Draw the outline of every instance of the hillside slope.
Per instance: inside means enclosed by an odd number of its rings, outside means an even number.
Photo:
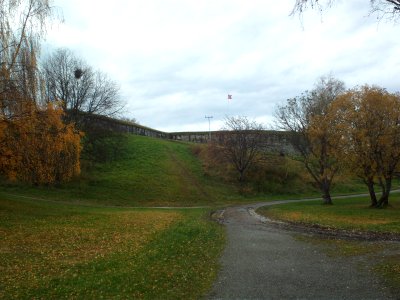
[[[54,200],[88,204],[114,205],[121,206],[188,206],[215,205],[222,199],[235,197],[231,186],[205,177],[202,170],[201,162],[192,154],[189,144],[146,137],[130,135],[127,140],[127,144],[124,155],[111,163],[95,164],[83,171],[81,177],[69,183],[55,187],[31,187],[11,185],[4,190],[8,193]]]
[[[262,201],[277,199],[289,199],[314,196],[318,196],[319,192],[311,185],[301,164],[289,158],[285,158],[286,163],[280,164],[273,155],[267,159],[269,163],[248,172],[254,177],[241,185],[235,180],[235,173],[211,159],[198,154],[202,150],[189,143],[132,135],[128,135],[124,143],[125,149],[117,159],[107,163],[93,163],[83,162],[82,175],[69,183],[51,187],[36,187],[2,183],[0,192],[31,198],[71,202],[89,205],[126,206],[167,206],[171,207],[194,206],[213,206]],[[340,194],[365,192],[365,186],[359,181],[345,176],[338,181],[331,194]]]

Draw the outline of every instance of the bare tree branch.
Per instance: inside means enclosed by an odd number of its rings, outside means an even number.
[[[40,41],[44,34],[46,29],[47,22],[52,15],[53,11],[49,0],[0,0],[0,119],[4,119],[18,117],[25,113],[22,110],[22,102],[30,101],[36,105],[40,92],[40,78],[37,66],[37,59],[40,49]]]
[[[99,71],[95,71],[82,60],[78,58],[68,49],[59,49],[45,59],[42,67],[44,76],[47,83],[47,101],[63,101],[64,108],[72,120],[78,123],[83,122],[81,112],[85,113],[102,115],[112,117],[122,110],[124,106],[120,98],[118,85],[113,81],[109,79],[107,75]],[[78,79],[74,72],[79,69],[81,73]]]
[[[329,118],[328,111],[330,104],[345,90],[343,82],[333,78],[331,75],[326,77],[321,77],[312,91],[307,91],[300,96],[287,100],[286,105],[278,107],[276,117],[281,129],[291,132],[291,137],[290,141],[292,145],[299,153],[302,161],[305,167],[323,194],[323,199],[326,204],[331,204],[330,188],[333,180],[338,170],[338,165],[334,156],[334,153],[338,139],[334,132],[331,125],[335,120]]]
[[[238,180],[243,181],[245,177],[245,174],[249,167],[256,162],[259,157],[258,154],[261,151],[263,143],[263,138],[262,134],[263,126],[255,121],[251,121],[244,117],[238,116],[240,117],[230,117],[226,118],[223,131],[219,132],[217,138],[218,143],[221,147],[223,155],[227,161],[232,164],[239,174]]]
[[[369,0],[370,14],[376,14],[378,19],[387,18],[396,22],[400,15],[400,0]],[[331,7],[335,0],[295,0],[294,6],[290,15],[298,15],[302,17],[304,12],[308,9],[315,9],[321,12]]]

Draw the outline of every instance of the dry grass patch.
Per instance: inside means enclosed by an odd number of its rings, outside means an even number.
[[[33,289],[47,284],[55,277],[60,278],[71,275],[71,270],[77,265],[83,265],[119,253],[129,252],[131,255],[137,252],[150,241],[155,234],[167,228],[173,223],[181,219],[181,214],[177,212],[153,211],[122,211],[113,210],[109,211],[93,210],[89,212],[67,209],[61,209],[56,212],[48,207],[41,208],[30,205],[26,205],[26,210],[20,208],[19,203],[13,208],[11,201],[0,200],[0,217],[4,217],[0,224],[0,298],[19,298],[21,289]],[[52,213],[46,213],[46,208]]]
[[[224,245],[224,231],[222,227],[208,219],[209,212],[205,209],[178,210],[101,208],[67,205],[51,202],[3,198],[0,192],[0,299],[199,299],[208,291],[216,277],[218,268],[218,261]]]

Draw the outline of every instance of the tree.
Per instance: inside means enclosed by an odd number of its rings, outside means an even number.
[[[400,0],[370,0],[370,12],[373,13],[378,14],[378,18],[387,17],[393,19],[397,19],[400,15]],[[308,9],[308,8],[315,9],[315,8],[321,11],[324,9],[323,5],[321,3],[325,2],[325,8],[329,8],[336,0],[327,0],[323,1],[319,0],[296,0],[292,13],[292,15],[297,14],[302,15],[304,11]]]
[[[231,163],[239,174],[238,180],[241,182],[244,180],[246,171],[256,162],[259,157],[258,154],[262,148],[263,141],[262,134],[263,126],[257,122],[248,120],[247,117],[239,116],[237,117],[230,117],[226,118],[223,131],[219,132],[216,138],[221,148],[223,157],[230,163]]]
[[[397,94],[389,93],[385,89],[375,86],[364,85],[360,87],[350,90],[338,98],[333,108],[333,113],[338,118],[342,118],[340,130],[342,136],[341,151],[339,151],[342,160],[346,162],[353,172],[362,179],[368,188],[371,200],[371,207],[380,207],[388,205],[388,202],[392,184],[393,177],[400,159],[400,96]],[[377,182],[382,189],[382,195],[378,201],[373,187]]]
[[[25,105],[25,101],[35,101],[38,93],[40,84],[37,69],[37,58],[40,46],[40,41],[45,32],[47,20],[52,16],[53,11],[49,0],[22,0],[16,1],[8,0],[0,0],[0,105],[0,122],[6,122],[16,117],[19,117],[27,112],[23,111],[30,105]]]
[[[87,159],[93,161],[111,161],[122,155],[124,149],[123,145],[126,141],[126,137],[122,134],[114,131],[112,127],[106,127],[103,122],[98,122],[99,119],[92,115],[99,115],[109,117],[113,117],[121,111],[124,106],[120,98],[119,89],[116,83],[111,80],[102,72],[93,70],[87,63],[78,57],[70,50],[61,48],[49,55],[44,61],[42,65],[42,72],[44,76],[46,84],[46,100],[49,104],[55,101],[61,101],[63,110],[65,111],[65,121],[72,122],[81,130],[85,132],[84,145],[82,156]]]
[[[333,76],[321,77],[316,86],[311,92],[307,91],[300,96],[288,100],[285,106],[279,106],[276,115],[279,124],[281,128],[291,133],[290,141],[293,146],[299,153],[300,159],[322,193],[322,197],[325,204],[332,204],[330,191],[333,180],[339,168],[338,162],[336,158],[337,145],[340,139],[336,131],[334,130],[337,120],[327,113],[331,104],[345,89],[343,82],[332,77]]]
[[[116,83],[111,80],[103,73],[99,71],[95,71],[81,59],[77,57],[69,49],[58,49],[44,60],[42,68],[46,84],[47,102],[63,101],[63,107],[69,119],[82,127],[87,127],[85,116],[87,114],[97,114],[111,117],[118,113],[123,107],[119,93],[119,89]]]
[[[55,105],[42,105],[41,100],[43,82],[39,74],[37,63],[41,39],[45,32],[47,22],[54,13],[49,0],[0,0],[0,142],[0,174],[12,180],[16,179],[36,184],[51,183],[57,181],[67,180],[79,172],[80,134],[74,129],[73,125],[65,125],[62,121],[61,115],[62,111]]]
[[[50,184],[56,182],[67,181],[80,173],[80,157],[81,147],[80,143],[81,135],[77,132],[72,124],[65,125],[62,120],[63,109],[55,107],[49,103],[45,108],[41,109],[36,107],[26,108],[30,113],[18,118],[13,119],[7,126],[2,128],[0,138],[2,141],[0,148],[0,172],[11,180],[17,180],[38,185],[41,184]],[[29,102],[25,105],[34,105]]]

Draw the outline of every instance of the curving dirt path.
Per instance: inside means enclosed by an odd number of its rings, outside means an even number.
[[[323,253],[319,247],[293,238],[297,233],[279,228],[261,220],[258,215],[254,214],[254,210],[261,206],[282,203],[287,201],[275,201],[277,202],[264,203],[226,208],[219,216],[221,222],[226,226],[228,237],[227,245],[221,260],[222,267],[217,280],[207,298],[212,299],[399,299],[385,288],[366,266],[360,269],[360,263],[350,258],[332,258]]]

